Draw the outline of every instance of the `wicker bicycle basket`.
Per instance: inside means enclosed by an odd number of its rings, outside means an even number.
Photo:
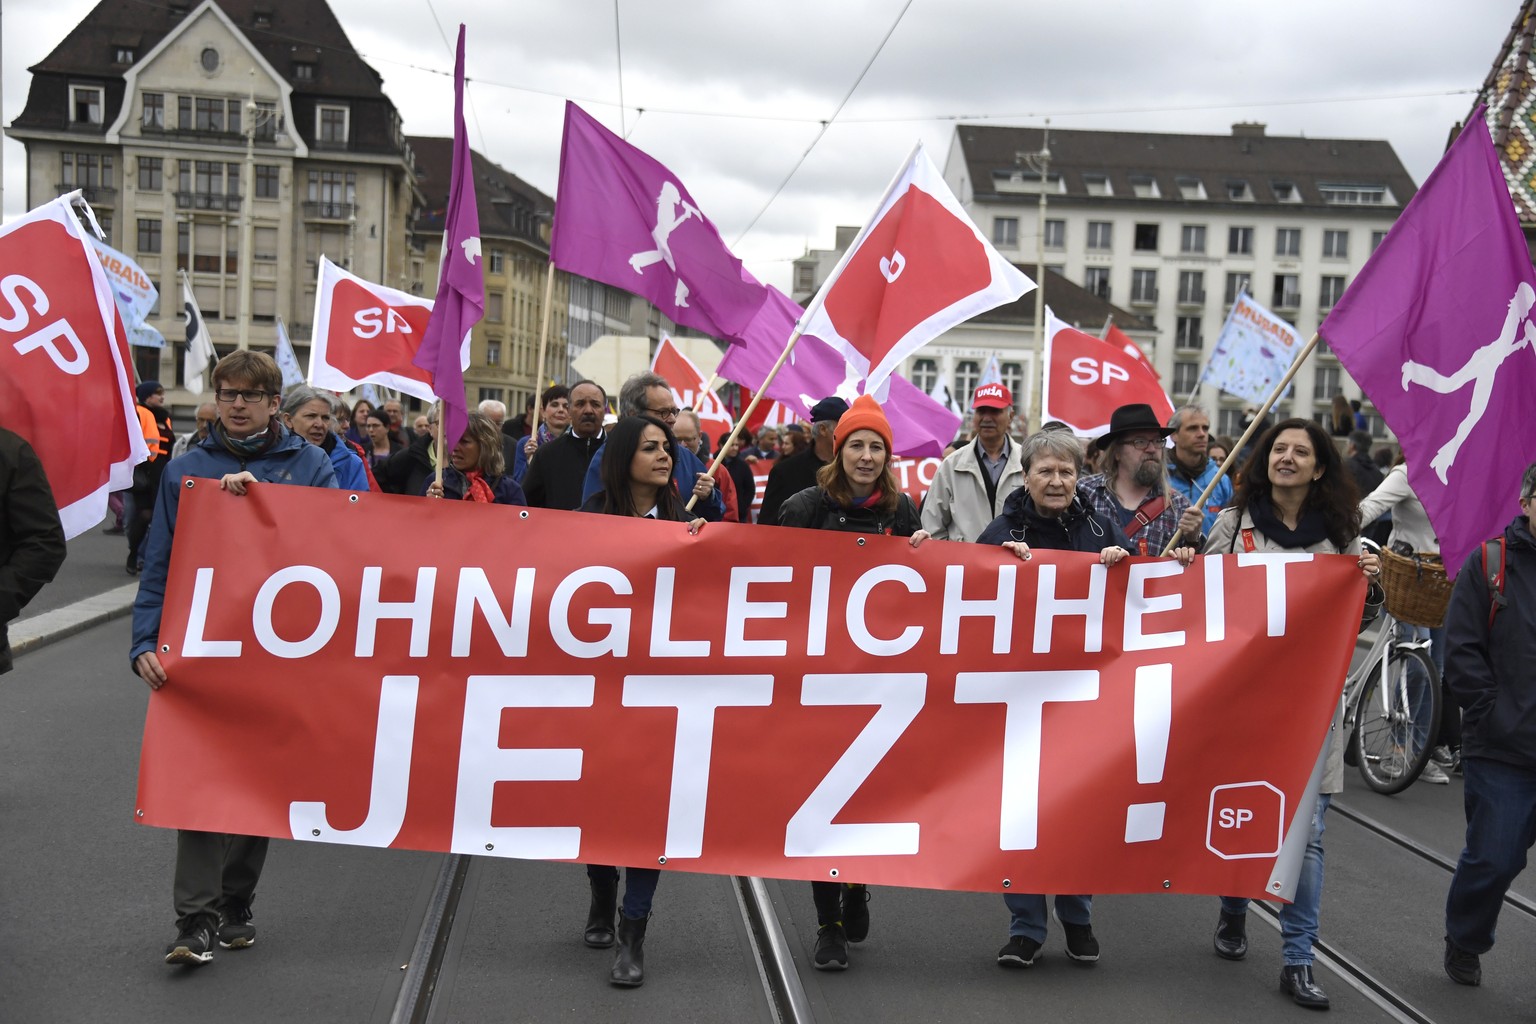
[[[1418,626],[1437,627],[1442,626],[1454,582],[1447,579],[1443,563],[1438,555],[1422,551],[1411,556],[1402,555],[1384,547],[1380,553],[1386,609],[1399,621]]]

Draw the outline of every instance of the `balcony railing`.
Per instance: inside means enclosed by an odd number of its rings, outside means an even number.
[[[182,209],[229,211],[240,211],[243,196],[236,194],[176,191],[174,195],[177,208]]]
[[[350,220],[356,211],[356,204],[348,202],[306,201],[303,205],[305,219],[318,220]]]
[[[1155,288],[1133,289],[1130,300],[1133,305],[1153,305],[1158,301],[1159,289]]]
[[[56,187],[58,195],[64,195],[79,188],[85,200],[94,204],[103,204],[110,205],[114,204],[118,189],[110,186],[94,185],[79,185],[67,183],[58,183]]]
[[[1278,309],[1288,309],[1292,310],[1299,309],[1301,303],[1301,299],[1299,293],[1286,292],[1275,294],[1275,307]]]
[[[1178,298],[1179,305],[1203,305],[1206,301],[1206,292],[1202,289],[1181,291]]]

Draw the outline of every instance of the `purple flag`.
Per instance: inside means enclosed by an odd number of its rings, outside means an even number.
[[[471,156],[463,116],[465,29],[461,23],[458,37],[455,70],[454,144],[440,276],[434,306],[413,364],[433,375],[433,391],[443,403],[442,430],[445,451],[451,451],[466,430],[468,413],[463,376],[468,334],[483,316],[484,292],[480,230]]]
[[[1536,325],[1530,317],[1536,301],[1536,276],[1480,107],[1318,331],[1368,394],[1402,444],[1411,484],[1434,525],[1448,572],[1453,573],[1482,541],[1499,533],[1517,511],[1522,470],[1536,458],[1536,433],[1518,426],[1530,412],[1525,406],[1536,393]]]
[[[734,337],[747,325],[767,297],[762,286],[751,280],[676,176],[653,158],[614,135],[575,104],[567,102],[551,255],[556,267],[644,297],[674,321],[719,338]]]
[[[835,393],[850,401],[862,390],[862,379],[838,351],[815,336],[803,335],[775,379],[763,390],[762,383],[778,357],[804,310],[773,287],[766,287],[768,298],[750,324],[737,336],[715,373],[755,391],[765,390],[766,395],[809,418],[811,405]],[[915,457],[939,457],[958,430],[961,419],[899,375],[891,375],[889,394],[882,407],[892,427],[894,454]]]

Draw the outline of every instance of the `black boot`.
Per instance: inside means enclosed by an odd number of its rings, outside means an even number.
[[[1311,1009],[1325,1010],[1329,1008],[1329,999],[1320,987],[1315,982],[1310,965],[1288,965],[1283,967],[1280,979],[1280,991],[1289,996],[1299,1005]]]
[[[644,966],[643,945],[649,916],[635,919],[620,914],[617,932],[618,952],[610,974],[611,984],[624,987],[639,987],[644,981]]]
[[[584,943],[593,948],[611,948],[615,940],[614,924],[616,911],[618,878],[614,875],[600,879],[589,878],[591,897],[588,917],[584,933]]]
[[[1213,942],[1216,953],[1223,958],[1236,961],[1244,959],[1248,950],[1246,934],[1246,914],[1234,915],[1221,911]]]

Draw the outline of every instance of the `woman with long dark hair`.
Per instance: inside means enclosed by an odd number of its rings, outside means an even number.
[[[778,515],[778,525],[874,535],[907,537],[914,548],[928,538],[913,500],[901,491],[890,468],[892,430],[882,410],[872,396],[860,396],[838,420],[833,432],[834,452],[832,459],[817,471],[817,485],[799,492],[783,502]],[[842,970],[848,968],[848,942],[862,942],[869,932],[868,890],[864,884],[813,880],[812,888],[819,929],[812,962],[817,970]]]
[[[697,534],[706,521],[687,512],[671,478],[676,441],[665,423],[649,416],[624,417],[606,434],[605,455],[601,468],[602,491],[593,492],[580,511],[689,523],[689,533]],[[591,900],[583,941],[591,948],[619,947],[609,976],[612,985],[635,988],[644,981],[643,943],[660,872],[656,867],[626,867],[622,908],[618,906],[618,867],[588,864],[587,868]]]
[[[1361,571],[1373,585],[1380,571],[1377,555],[1361,552],[1359,500],[1353,479],[1325,430],[1309,419],[1295,418],[1282,421],[1264,433],[1247,459],[1231,505],[1220,513],[1203,550],[1207,555],[1234,552],[1300,552],[1356,555]],[[1317,934],[1324,865],[1322,838],[1331,795],[1343,790],[1343,744],[1337,735],[1342,716],[1338,713],[1325,745],[1326,761],[1294,901],[1280,909],[1284,964],[1280,980],[1281,990],[1305,1008],[1327,1008],[1329,999],[1312,977],[1313,949]],[[1221,913],[1213,941],[1216,953],[1226,959],[1241,960],[1247,953],[1246,927],[1247,898],[1221,897]]]

